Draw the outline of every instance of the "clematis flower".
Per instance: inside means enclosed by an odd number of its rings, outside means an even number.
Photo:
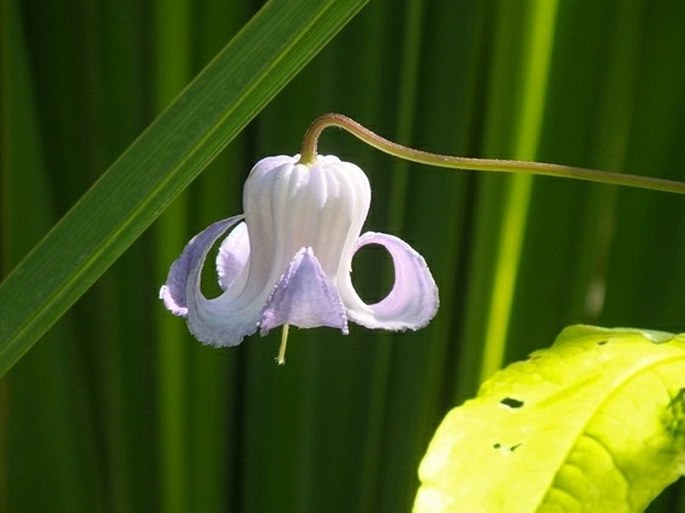
[[[216,222],[194,237],[171,267],[159,296],[171,313],[185,318],[192,334],[203,343],[215,346],[234,346],[259,329],[262,336],[280,325],[292,325],[302,328],[325,326],[336,328],[347,334],[349,320],[370,329],[401,330],[422,328],[432,319],[438,309],[438,291],[432,276],[422,256],[402,240],[391,235],[369,232],[359,236],[369,208],[371,194],[368,179],[361,169],[334,156],[318,156],[312,164],[300,163],[298,155],[269,157],[257,162],[246,181],[243,194],[244,214]],[[390,293],[378,303],[368,305],[357,294],[351,282],[351,263],[356,251],[369,244],[384,245],[394,262],[395,280]],[[201,271],[210,248],[229,230],[219,249],[216,261],[219,284],[224,293],[208,300],[200,291]]]

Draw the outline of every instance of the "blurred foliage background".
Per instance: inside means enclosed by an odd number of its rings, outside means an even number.
[[[329,329],[292,331],[285,368],[274,364],[280,333],[248,339],[238,348],[220,350],[203,347],[188,334],[184,322],[167,314],[156,295],[169,267],[189,238],[215,220],[241,212],[241,186],[254,161],[266,155],[297,153],[306,125],[323,112],[337,111],[398,142],[448,154],[531,159],[685,180],[685,2],[674,0],[372,0],[205,171],[71,310],[0,382],[0,512],[397,512],[410,511],[417,485],[416,468],[436,426],[449,409],[474,393],[481,380],[501,365],[549,344],[563,326],[580,322],[682,331],[685,324],[685,237],[678,229],[685,221],[684,197],[553,179],[448,171],[412,165],[375,152],[342,132],[327,130],[319,148],[359,164],[370,176],[374,196],[366,229],[400,235],[426,257],[441,290],[441,310],[429,327],[419,332],[391,335],[352,326],[349,337]],[[101,174],[264,3],[252,0],[0,0],[0,272],[5,276]],[[355,259],[354,282],[370,302],[387,292],[393,276],[388,256],[368,248]],[[676,484],[652,505],[650,512],[685,512],[683,492]]]

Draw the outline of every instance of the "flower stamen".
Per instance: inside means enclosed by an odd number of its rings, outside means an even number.
[[[276,359],[278,365],[285,365],[285,355],[286,349],[289,330],[289,323],[284,323],[282,331],[281,342],[278,355]]]

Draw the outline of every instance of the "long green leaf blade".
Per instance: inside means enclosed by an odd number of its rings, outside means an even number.
[[[33,344],[142,232],[212,159],[368,0],[303,0],[296,2],[271,0],[169,107],[112,166],[93,187],[0,286],[0,375],[10,368]]]

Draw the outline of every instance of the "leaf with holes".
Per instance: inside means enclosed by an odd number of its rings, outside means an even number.
[[[685,335],[633,329],[609,329],[586,326],[572,326],[564,330],[551,348],[533,353],[528,360],[510,365],[483,384],[477,397],[450,412],[439,427],[420,466],[421,485],[414,506],[414,513],[483,512],[528,513],[537,512],[640,512],[669,484],[678,478],[685,468]]]

